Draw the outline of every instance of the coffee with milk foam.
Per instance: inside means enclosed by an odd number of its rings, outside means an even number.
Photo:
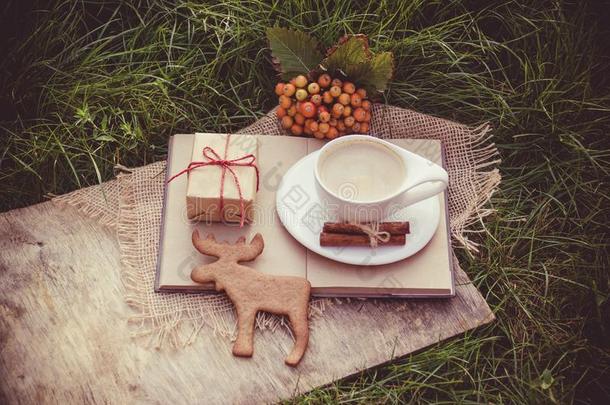
[[[335,145],[337,146],[328,150],[319,163],[318,170],[321,182],[332,193],[347,200],[361,202],[377,201],[393,195],[400,190],[405,181],[406,171],[402,158],[394,151],[384,145],[364,140],[356,140]]]

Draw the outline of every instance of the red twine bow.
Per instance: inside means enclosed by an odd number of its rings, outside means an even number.
[[[167,183],[184,174],[199,167],[210,166],[220,166],[222,169],[220,185],[220,205],[219,209],[222,214],[224,203],[224,182],[227,170],[231,173],[238,191],[240,203],[240,227],[243,227],[245,219],[245,207],[242,193],[238,176],[232,168],[232,166],[253,167],[256,173],[256,190],[258,193],[259,187],[259,170],[255,162],[257,158],[252,154],[248,154],[238,158],[228,160],[227,157],[228,152],[230,135],[228,135],[225,146],[224,158],[221,158],[213,148],[207,146],[203,148],[202,154],[209,161],[193,161],[186,168],[170,178]]]

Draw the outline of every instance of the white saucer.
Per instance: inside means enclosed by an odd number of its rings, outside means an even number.
[[[368,247],[322,247],[319,243],[319,236],[324,222],[337,220],[329,216],[329,210],[324,208],[316,187],[314,175],[314,166],[318,151],[304,157],[291,167],[283,177],[276,195],[276,208],[280,219],[287,231],[298,241],[307,248],[327,258],[344,263],[358,265],[382,265],[402,260],[415,254],[423,248],[432,238],[440,222],[440,212],[439,195],[427,199],[407,207],[401,210],[388,220],[410,221],[410,233],[406,238],[406,246],[382,246],[375,249]]]

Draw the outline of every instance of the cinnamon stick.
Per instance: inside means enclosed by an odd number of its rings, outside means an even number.
[[[320,235],[320,245],[328,247],[329,246],[370,246],[370,239],[368,235],[344,234],[322,232]],[[378,246],[396,246],[405,245],[406,241],[406,237],[403,233],[402,235],[391,235],[389,240],[386,242],[378,241]]]
[[[323,228],[323,232],[341,234],[348,234],[365,235],[365,232],[356,225],[344,222],[325,222]],[[405,221],[403,222],[383,222],[379,223],[379,232],[387,232],[393,235],[402,235],[410,233],[409,226],[409,222]]]

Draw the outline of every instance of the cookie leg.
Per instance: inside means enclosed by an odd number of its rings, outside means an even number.
[[[254,323],[256,315],[256,310],[252,310],[238,309],[238,333],[237,338],[233,346],[233,355],[241,357],[251,357],[253,353],[253,343]]]
[[[296,366],[300,361],[308,345],[309,334],[308,319],[307,308],[303,309],[300,309],[289,316],[290,321],[295,339],[295,343],[292,352],[286,357],[285,362],[287,365]]]

